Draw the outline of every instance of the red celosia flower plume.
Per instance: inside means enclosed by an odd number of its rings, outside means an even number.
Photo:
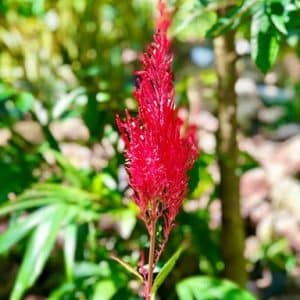
[[[134,118],[126,110],[126,120],[121,120],[117,115],[117,124],[125,144],[126,165],[129,176],[129,183],[135,193],[134,198],[140,209],[140,215],[150,232],[150,222],[161,220],[163,225],[163,240],[166,241],[187,190],[187,171],[192,167],[197,155],[197,150],[195,138],[195,129],[189,128],[184,134],[181,128],[183,123],[177,115],[174,103],[174,93],[173,76],[171,68],[172,58],[170,51],[170,41],[166,35],[170,24],[170,14],[167,10],[165,3],[159,1],[160,15],[156,24],[156,31],[154,35],[154,40],[143,55],[141,61],[143,66],[143,70],[136,72],[137,82],[134,95],[138,102],[138,114]],[[158,249],[158,256],[162,250]]]

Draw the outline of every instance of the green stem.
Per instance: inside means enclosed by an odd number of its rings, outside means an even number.
[[[154,259],[155,253],[155,235],[156,225],[156,221],[154,220],[155,221],[151,221],[150,238],[149,254],[148,269],[149,267],[148,272],[147,289],[146,300],[149,300],[154,299],[151,296],[152,285],[153,281]]]

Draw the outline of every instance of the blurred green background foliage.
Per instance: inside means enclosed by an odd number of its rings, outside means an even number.
[[[141,299],[142,287],[139,278],[135,278],[110,257],[113,253],[137,270],[143,252],[147,250],[148,240],[144,226],[138,218],[138,210],[132,199],[132,192],[128,186],[122,153],[123,145],[116,130],[115,115],[126,107],[136,111],[136,103],[132,97],[132,90],[135,83],[133,72],[141,67],[139,61],[140,54],[152,38],[156,3],[150,0],[117,1],[109,0],[1,0],[0,5],[0,273],[0,299],[22,299],[79,300]],[[220,207],[218,188],[219,176],[216,164],[215,135],[218,125],[216,118],[217,104],[216,92],[218,81],[215,65],[212,40],[230,30],[236,30],[236,44],[238,79],[236,85],[239,107],[238,116],[241,139],[237,171],[242,177],[241,186],[242,210],[247,238],[246,251],[249,284],[253,282],[252,292],[263,299],[282,293],[292,281],[292,290],[298,290],[293,281],[299,266],[299,243],[293,242],[289,233],[278,234],[273,225],[279,215],[288,212],[287,220],[293,212],[297,222],[300,215],[291,202],[299,196],[299,159],[293,157],[290,164],[282,159],[286,177],[294,189],[286,201],[281,190],[275,194],[274,189],[282,177],[270,176],[275,173],[267,159],[270,152],[263,152],[268,145],[274,151],[296,142],[296,146],[286,154],[287,160],[299,150],[300,120],[299,1],[288,0],[280,1],[232,1],[227,14],[219,18],[218,13],[228,1],[178,0],[169,2],[174,6],[174,16],[170,34],[174,39],[173,45],[176,100],[183,117],[196,124],[201,152],[197,161],[190,173],[189,193],[162,258],[163,263],[184,243],[189,244],[178,259],[176,266],[158,292],[159,299],[232,299],[255,299],[232,282],[219,280],[225,267],[220,254]],[[252,177],[249,183],[246,176],[256,171],[263,172],[263,178]],[[259,285],[258,280],[267,276],[272,278],[268,286]],[[262,216],[254,209],[262,204]],[[267,225],[262,222],[268,217],[272,219]]]

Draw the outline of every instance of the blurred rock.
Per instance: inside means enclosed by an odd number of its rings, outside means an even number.
[[[214,61],[214,54],[212,49],[208,47],[200,45],[194,46],[196,47],[191,48],[190,54],[191,60],[195,65],[202,67],[207,67],[211,65]]]
[[[243,38],[240,38],[236,40],[235,45],[236,51],[238,55],[246,55],[250,53],[251,49],[251,48],[250,44],[248,40]]]
[[[251,126],[251,121],[257,114],[257,113],[262,106],[262,104],[261,100],[257,97],[253,95],[241,94],[238,98],[238,105],[237,118],[239,123],[243,128],[247,128]]]
[[[200,126],[203,129],[208,130],[206,131],[216,132],[218,127],[218,121],[216,117],[214,115],[207,111],[201,111],[198,115],[196,120],[195,118],[196,125]]]
[[[298,226],[298,230],[296,232],[292,232],[295,234],[290,234],[289,236],[289,240],[291,248],[297,252],[298,254],[300,251],[300,231]],[[299,281],[299,285],[300,287],[300,283]]]
[[[108,214],[103,214],[100,220],[99,221],[98,226],[101,231],[108,231],[115,230],[116,228],[116,223],[111,214],[106,213]]]
[[[272,283],[272,274],[269,269],[264,269],[262,273],[262,278],[256,280],[257,287],[261,289],[266,289],[270,287]]]
[[[0,147],[6,146],[11,137],[11,133],[8,129],[4,128],[2,129],[0,129]]]
[[[250,78],[242,77],[238,79],[235,85],[235,90],[238,95],[257,95],[257,90],[255,80],[254,80]]]
[[[41,127],[38,122],[31,121],[25,120],[27,121],[20,121],[15,124],[13,128],[16,132],[20,135],[28,142],[36,145],[41,144],[44,140],[44,136]]]
[[[258,224],[267,216],[272,213],[272,207],[270,203],[266,201],[259,201],[256,206],[255,205],[249,213],[249,218],[253,224],[257,225]]]
[[[256,168],[248,171],[242,175],[240,185],[242,202],[241,203],[241,207],[242,213],[244,217],[249,217],[255,224],[259,222],[270,210],[270,204],[263,200],[267,198],[269,190],[269,184],[264,171],[262,168]]]
[[[287,77],[292,80],[296,82],[299,82],[300,80],[300,61],[298,56],[294,53],[289,53],[285,55],[283,63],[284,68],[287,74]]]
[[[69,160],[71,164],[80,169],[89,169],[91,166],[91,162],[90,164],[91,158],[91,150],[87,147],[83,146],[73,143],[63,143],[59,145],[61,146],[60,147],[63,155]]]
[[[278,74],[275,72],[271,72],[273,71],[269,72],[265,75],[264,80],[265,84],[270,85],[276,85],[278,82]]]
[[[277,164],[281,164],[283,166],[283,170],[284,174],[283,175],[291,174],[295,174],[300,171],[300,135],[298,135],[294,137],[285,142],[279,147],[276,150],[273,156],[273,162],[274,160]]]
[[[125,48],[122,53],[122,62],[126,64],[128,64],[134,61],[138,58],[138,56],[137,52],[132,49],[128,48]]]
[[[198,135],[199,147],[202,151],[210,153],[214,153],[216,148],[216,139],[215,135],[211,133],[204,130],[199,130]]]
[[[198,199],[192,199],[184,203],[184,210],[187,212],[193,212],[200,209],[205,209],[209,206],[210,196],[211,191],[208,192],[203,195]]]
[[[273,217],[270,213],[270,215],[267,215],[258,225],[256,229],[256,234],[260,241],[264,243],[270,242],[272,240],[273,236],[273,232],[272,228],[273,224]]]
[[[215,131],[216,133],[218,127],[218,123],[217,119],[214,115],[207,111],[204,111],[196,112],[196,107],[195,107],[193,115],[190,116],[189,121],[190,123],[195,125],[199,128],[200,128],[197,133],[198,134],[197,138],[199,142],[199,148],[204,151],[207,152],[211,153],[215,151],[216,145],[216,140]],[[187,119],[187,115],[186,117],[182,119]],[[187,111],[184,112],[188,115]]]
[[[100,170],[106,166],[107,166],[108,161],[111,156],[106,152],[105,147],[104,147],[99,143],[97,143],[92,146],[92,152],[91,159],[90,164],[91,162],[91,167],[97,170]],[[109,149],[111,150],[110,147]]]
[[[80,118],[70,118],[63,121],[57,121],[53,122],[50,126],[50,129],[53,135],[57,141],[88,141],[89,139],[89,132],[87,128],[83,122]]]
[[[298,221],[297,221],[296,217],[289,212],[285,210],[277,213],[274,218],[273,222],[273,226],[274,234],[277,237],[287,237],[288,239],[299,231]]]
[[[292,124],[287,124],[282,126],[275,132],[274,137],[275,138],[279,140],[285,140],[289,138],[291,138],[296,135],[300,135],[300,126],[299,124],[291,123]]]
[[[280,211],[275,211],[271,212],[263,219],[258,223],[257,230],[257,236],[261,242],[267,243],[271,241],[275,238],[287,238],[291,247],[299,252],[300,248],[300,232],[299,221],[297,217],[287,210],[282,210]]]
[[[295,136],[284,142],[275,142],[269,141],[265,139],[262,136],[258,135],[250,139],[242,139],[239,143],[240,149],[247,152],[257,160],[258,160],[262,167],[265,171],[269,182],[275,183],[288,175],[297,174],[300,170],[300,135]]]
[[[258,112],[258,119],[263,122],[269,124],[271,124],[275,122],[281,117],[283,116],[284,112],[283,108],[281,107],[272,107],[268,108],[266,107],[262,107]]]
[[[262,168],[258,167],[250,170],[243,174],[241,178],[241,197],[246,199],[253,198],[261,200],[265,198],[266,198],[267,195],[269,190],[269,185],[265,172]]]
[[[24,300],[45,300],[46,298],[42,296],[36,295],[29,295],[25,297]]]
[[[278,182],[272,187],[271,194],[272,203],[276,209],[284,209],[297,216],[298,220],[300,220],[300,184],[298,180],[291,178],[287,178]]]
[[[268,164],[276,148],[277,143],[267,140],[262,136],[261,135],[257,135],[250,138],[244,138],[239,140],[239,146],[240,150],[247,152],[257,160],[258,160],[263,168]]]
[[[220,200],[215,200],[210,204],[209,208],[210,214],[210,223],[209,225],[211,229],[215,229],[220,227],[221,223],[222,216],[221,211],[221,204]]]
[[[285,103],[289,101],[295,96],[295,92],[294,89],[290,88],[281,88],[275,85],[257,85],[257,89],[258,93],[263,100],[266,104],[278,104]]]
[[[259,257],[260,253],[260,243],[259,239],[255,236],[250,236],[246,238],[245,245],[245,256],[248,260],[252,261],[256,261]]]

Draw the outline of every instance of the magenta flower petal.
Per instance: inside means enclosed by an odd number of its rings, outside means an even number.
[[[160,1],[160,16],[157,21],[154,39],[141,58],[143,69],[136,72],[137,80],[134,96],[138,102],[138,113],[134,118],[126,110],[126,117],[123,121],[117,115],[117,124],[125,144],[126,165],[130,184],[135,193],[133,197],[140,209],[140,215],[149,230],[150,222],[162,218],[164,238],[167,239],[177,214],[187,191],[187,183],[188,179],[187,172],[192,166],[198,154],[194,127],[189,128],[182,134],[182,120],[178,117],[174,102],[174,91],[172,67],[172,56],[170,52],[170,41],[166,34],[170,24],[170,15],[164,3]]]

